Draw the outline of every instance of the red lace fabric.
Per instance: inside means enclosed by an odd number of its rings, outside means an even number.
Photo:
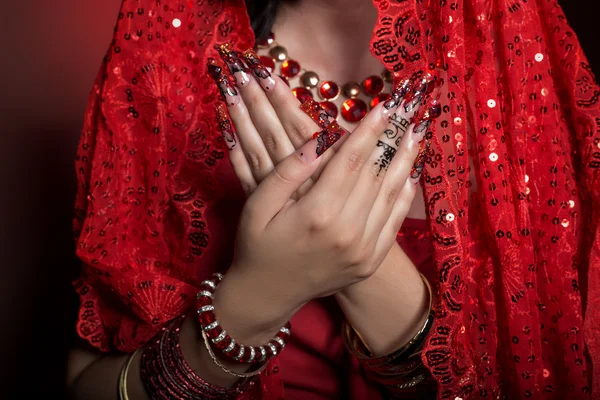
[[[430,66],[443,70],[442,113],[433,131],[424,180],[429,229],[434,248],[436,300],[436,321],[423,352],[423,360],[438,384],[438,399],[477,398],[518,398],[587,399],[600,393],[600,371],[590,369],[600,352],[600,203],[600,92],[578,43],[555,0],[422,0],[374,1],[380,14],[371,45],[373,53],[390,69],[403,76]],[[205,72],[205,59],[216,55],[212,44],[229,40],[239,49],[249,48],[254,41],[243,1],[175,1],[123,0],[113,40],[92,91],[76,162],[79,185],[74,226],[83,271],[75,286],[82,299],[77,332],[100,350],[132,351],[147,342],[166,322],[190,309],[199,281],[228,265],[243,194],[231,170],[212,110],[218,91]],[[284,396],[277,361],[261,377],[260,385],[245,397],[272,399]],[[471,184],[477,184],[477,194],[470,194]]]

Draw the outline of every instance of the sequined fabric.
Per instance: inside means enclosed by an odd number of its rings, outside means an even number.
[[[600,368],[590,369],[600,352],[600,203],[600,92],[575,36],[556,1],[422,0],[392,1],[374,0],[380,14],[371,45],[373,53],[400,78],[427,66],[437,68],[443,80],[441,95],[442,113],[427,135],[431,143],[425,164],[424,181],[429,233],[433,245],[436,322],[424,348],[423,360],[438,385],[438,399],[495,398],[589,399],[600,395]],[[85,265],[75,287],[81,298],[77,333],[100,350],[132,351],[149,341],[166,323],[192,307],[198,282],[228,265],[243,193],[226,159],[227,149],[212,113],[218,90],[204,71],[207,57],[217,57],[213,44],[230,40],[239,51],[251,47],[254,40],[243,1],[169,1],[125,0],[122,5],[114,37],[92,90],[76,161],[79,184],[74,225],[78,255]],[[284,395],[276,361],[246,398],[276,399]]]

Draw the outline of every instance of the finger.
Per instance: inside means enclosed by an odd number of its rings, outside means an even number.
[[[381,252],[387,252],[396,240],[398,231],[399,231],[405,218],[409,211],[417,191],[417,186],[409,180],[407,180],[401,190],[394,205],[392,212],[382,229],[377,234],[377,242],[375,246],[375,254],[381,254]]]
[[[244,59],[249,66],[255,79],[252,79],[249,84],[242,88],[240,88],[241,94],[248,108],[250,116],[263,141],[268,152],[275,164],[279,162],[295,151],[296,148],[290,140],[280,118],[269,101],[266,93],[283,90],[289,91],[288,87],[279,77],[272,75],[252,50],[247,50],[244,54]]]
[[[376,146],[378,139],[387,125],[389,117],[400,105],[399,101],[408,93],[410,82],[405,81],[395,89],[390,99],[384,103],[379,104],[369,112],[324,169],[312,193],[307,196],[315,199],[308,199],[319,203],[326,202],[333,209],[340,210],[343,206],[354,188],[371,153]],[[334,198],[330,198],[331,193],[337,194]]]
[[[283,126],[287,136],[295,148],[299,148],[305,143],[313,137],[314,132],[320,130],[318,124],[302,109],[306,104],[302,105],[287,85],[283,84],[276,84],[273,90],[265,91],[266,95]],[[316,104],[323,113],[327,112],[316,102],[311,99],[311,104]],[[327,118],[333,120],[332,116]]]
[[[426,110],[419,118],[416,125],[412,125],[402,139],[394,157],[390,164],[380,191],[370,212],[365,230],[365,235],[377,235],[387,222],[394,207],[396,207],[396,199],[415,165],[417,164],[421,165],[421,171],[424,164],[424,160],[427,156],[428,147],[423,140],[428,128],[434,119],[438,117],[441,113],[441,107],[435,100],[428,105]]]
[[[290,198],[298,189],[315,171],[322,160],[317,154],[317,149],[319,144],[317,139],[313,139],[278,164],[274,169],[257,188],[247,202],[247,206],[251,211],[251,215],[264,227],[273,219],[288,202]]]
[[[260,182],[273,168],[273,163],[264,145],[262,140],[251,119],[245,104],[241,99],[239,93],[236,88],[231,85],[231,79],[226,70],[219,66],[214,59],[209,59],[207,65],[210,76],[214,79],[229,108],[229,114],[238,134],[237,135],[242,146],[243,151],[256,182]]]
[[[233,130],[227,112],[226,107],[223,103],[219,102],[215,108],[216,117],[223,139],[229,150],[229,159],[235,173],[238,178],[243,189],[247,197],[253,192],[257,185],[251,169],[243,151],[241,144],[238,143],[237,136]]]

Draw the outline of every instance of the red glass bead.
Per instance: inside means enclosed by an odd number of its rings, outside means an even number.
[[[270,342],[274,345],[277,350],[278,355],[282,350],[282,347],[279,342],[275,341]]]
[[[353,99],[348,99],[343,103],[341,113],[344,119],[349,122],[354,123],[361,121],[367,113],[367,106],[365,102],[360,99],[357,98]]]
[[[230,345],[232,338],[227,334],[223,340],[217,343],[215,343],[215,345],[218,349],[223,350],[227,348]]]
[[[319,104],[325,109],[325,111],[335,119],[338,115],[338,111],[337,106],[333,103],[329,101],[324,101]]]
[[[312,92],[310,90],[303,87],[297,87],[293,89],[292,90],[293,93],[300,102],[303,103],[309,99],[313,98]]]
[[[223,330],[221,326],[218,326],[206,332],[207,336],[212,339],[213,338],[218,337],[219,335]]]
[[[211,311],[207,311],[202,313],[201,313],[199,317],[200,321],[203,326],[207,326],[208,325],[216,320],[216,318],[215,314]]]
[[[272,73],[274,71],[275,67],[275,62],[272,58],[265,56],[259,56],[259,58],[260,60],[267,69],[268,71]]]
[[[209,285],[205,283],[201,284],[198,290],[201,291],[208,291],[212,293],[213,292],[213,288]]]
[[[202,297],[198,298],[196,303],[197,305],[197,307],[199,307],[212,304],[212,300],[210,297],[206,296],[200,296]]]
[[[276,337],[278,337],[284,340],[284,342],[286,341],[289,336],[285,333],[280,331],[276,334]]]
[[[279,75],[280,79],[281,79],[285,82],[288,87],[290,86],[289,81],[285,76]]]
[[[263,47],[267,47],[273,44],[275,39],[275,37],[273,33],[271,31],[267,36],[258,42],[257,45]]]
[[[370,101],[370,107],[371,109],[375,107],[379,102],[387,100],[387,98],[391,95],[388,93],[381,93],[376,96]]]
[[[281,74],[289,78],[295,77],[300,71],[300,65],[297,61],[293,60],[286,60],[282,62],[281,67]]]
[[[374,75],[365,79],[362,85],[365,93],[371,96],[375,96],[379,94],[384,88],[384,82],[382,78],[378,76]]]
[[[319,88],[319,93],[322,98],[326,100],[332,100],[336,98],[339,94],[340,90],[338,85],[335,82],[331,81],[324,81]]]

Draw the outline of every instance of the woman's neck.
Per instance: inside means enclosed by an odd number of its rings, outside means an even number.
[[[283,2],[278,11],[273,30],[275,33],[277,42],[288,49],[289,55],[308,68],[317,71],[326,71],[329,76],[324,78],[344,80],[360,80],[373,73],[379,73],[382,68],[381,63],[370,53],[369,44],[373,28],[377,18],[377,11],[371,0],[299,0],[292,2]]]

